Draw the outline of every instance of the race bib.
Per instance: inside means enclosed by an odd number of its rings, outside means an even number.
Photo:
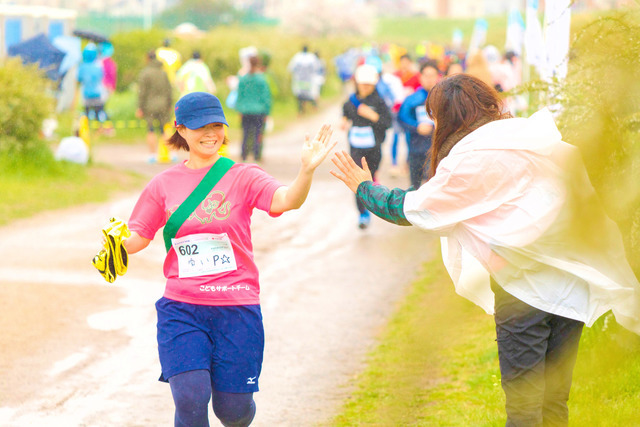
[[[435,124],[434,123],[428,115],[426,111],[426,107],[423,105],[416,107],[415,111],[416,115],[417,122],[420,124],[426,123],[431,125]]]
[[[172,245],[178,257],[179,269],[179,277],[184,278],[216,274],[236,270],[237,267],[231,243],[226,233],[218,234],[203,233],[190,235],[176,239],[172,239]]]
[[[349,132],[349,142],[352,147],[359,148],[371,148],[375,147],[375,138],[372,127],[368,126],[364,127],[360,127],[352,126]]]

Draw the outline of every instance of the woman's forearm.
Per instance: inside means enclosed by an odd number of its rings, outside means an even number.
[[[128,254],[133,254],[138,252],[145,248],[150,244],[151,240],[143,237],[136,232],[131,232],[131,236],[123,241],[123,245],[126,249]]]
[[[294,180],[288,187],[280,187],[274,195],[272,202],[270,211],[273,213],[281,213],[300,208],[307,198],[311,185],[314,171],[302,168]]]
[[[359,199],[369,211],[386,221],[399,225],[407,226],[412,225],[406,218],[403,210],[405,194],[408,192],[397,188],[390,191],[386,186],[376,185],[371,181],[366,181],[359,184],[356,195]]]

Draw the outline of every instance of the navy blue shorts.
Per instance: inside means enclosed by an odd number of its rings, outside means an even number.
[[[250,393],[259,391],[258,380],[262,366],[264,346],[264,332],[260,305],[230,306],[209,306],[184,303],[162,297],[156,304],[158,318],[157,333],[159,355],[162,371],[160,381],[166,381],[172,376],[192,370],[210,370],[213,388],[218,391],[232,393]]]

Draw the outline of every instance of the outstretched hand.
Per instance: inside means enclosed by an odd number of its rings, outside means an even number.
[[[330,173],[334,176],[342,181],[343,181],[355,194],[360,183],[367,181],[373,181],[372,175],[365,158],[362,158],[362,162],[363,168],[360,168],[354,161],[349,154],[344,151],[340,152],[336,152],[331,160],[337,167],[341,173],[331,170]]]
[[[330,151],[334,148],[338,141],[331,143],[332,131],[331,126],[325,124],[320,129],[312,141],[307,134],[303,147],[301,158],[303,168],[313,171],[322,163]]]

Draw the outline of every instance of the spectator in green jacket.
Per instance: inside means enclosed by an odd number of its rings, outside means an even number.
[[[154,50],[147,52],[147,63],[141,72],[138,79],[139,88],[138,93],[138,108],[135,115],[139,118],[143,118],[147,123],[147,135],[146,139],[149,151],[149,162],[152,163],[156,161],[156,156],[158,141],[156,134],[157,131],[160,135],[164,144],[163,129],[165,124],[170,122],[173,113],[172,88],[171,84],[161,62],[156,58],[156,54]]]
[[[238,87],[238,95],[235,108],[241,115],[242,121],[243,135],[241,156],[243,161],[246,161],[250,151],[252,151],[255,161],[260,161],[262,153],[263,131],[266,119],[270,112],[272,101],[271,92],[268,84],[261,70],[261,65],[258,57],[254,56],[249,59],[250,69],[248,73],[240,79]]]

